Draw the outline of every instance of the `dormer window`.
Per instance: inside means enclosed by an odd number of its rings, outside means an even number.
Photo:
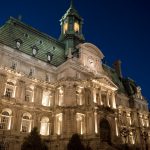
[[[50,63],[52,61],[53,55],[53,53],[52,55],[49,51],[47,54],[47,61]]]
[[[22,43],[22,40],[21,39],[17,39],[16,42],[16,48],[19,49]]]
[[[39,49],[35,46],[33,46],[32,49],[32,55],[35,57],[38,52]]]

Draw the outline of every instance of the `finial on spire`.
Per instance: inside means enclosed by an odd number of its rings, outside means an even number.
[[[70,8],[73,8],[74,4],[73,6],[73,0],[71,0],[70,3]]]

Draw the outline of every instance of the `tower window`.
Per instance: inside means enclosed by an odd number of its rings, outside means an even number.
[[[80,23],[76,22],[74,24],[74,31],[78,33],[79,31],[79,24]]]
[[[64,27],[63,29],[64,35],[68,29],[68,23],[64,23]]]

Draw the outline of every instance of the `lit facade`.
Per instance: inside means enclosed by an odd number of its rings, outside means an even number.
[[[121,72],[121,61],[114,62],[114,69],[101,62],[105,55],[95,45],[86,42],[82,33],[82,28],[83,20],[79,15],[76,9],[71,5],[61,20],[61,34],[59,40],[50,37],[42,33],[14,18],[10,18],[0,29],[0,140],[8,144],[8,150],[19,150],[24,137],[29,134],[33,127],[38,127],[39,132],[46,141],[49,149],[56,150],[62,150],[66,149],[68,141],[72,134],[76,133],[80,134],[84,144],[89,143],[93,150],[112,147],[116,148],[122,144],[127,144],[131,147],[145,148],[149,146],[150,141],[149,118],[148,103],[142,95],[140,87],[130,78],[124,79]]]

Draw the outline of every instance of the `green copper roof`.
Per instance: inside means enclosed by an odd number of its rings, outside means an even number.
[[[79,20],[83,20],[81,16],[80,16],[78,12],[74,7],[73,2],[72,0],[69,8],[63,16],[61,20],[65,19],[67,16],[74,16],[78,18]]]
[[[18,20],[11,17],[6,23],[5,25],[0,28],[0,43],[2,43],[12,48],[16,49],[16,40],[18,40],[18,39],[23,42],[18,50],[32,56],[32,47],[37,47],[38,51],[38,52],[35,57],[43,61],[47,62],[47,53],[50,52],[53,56],[53,58],[50,64],[57,66],[61,64],[65,61],[65,46],[64,44],[49,36],[41,32],[40,32],[32,27],[25,24]]]
[[[114,83],[115,84],[117,85],[119,89],[118,92],[121,92],[126,93],[126,89],[125,91],[124,86],[118,75],[114,69],[110,67],[105,64],[103,64],[103,68],[105,72],[106,72],[108,76]]]

